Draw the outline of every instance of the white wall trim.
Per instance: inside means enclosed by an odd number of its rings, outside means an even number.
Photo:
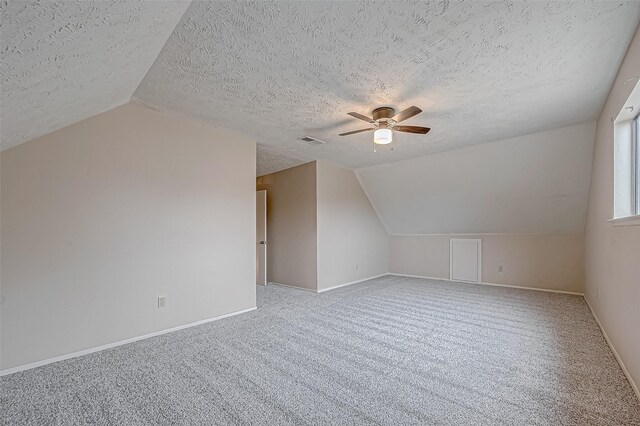
[[[640,226],[640,215],[632,215],[634,216],[629,216],[609,219],[605,222],[611,223],[613,227],[636,226]]]
[[[316,290],[302,287],[298,286],[290,285],[274,282],[268,282],[268,285],[273,285],[291,288],[299,290],[302,290],[311,292],[316,293]]]
[[[607,343],[614,355],[617,361],[635,393],[636,397],[640,400],[640,390],[634,381],[623,362],[612,342],[609,338],[597,315],[591,306],[587,297],[584,296],[585,301],[590,310],[604,337]]]
[[[267,283],[270,285],[275,285],[285,287],[317,293],[321,293],[339,288],[358,283],[373,279],[378,278],[389,275],[391,275],[388,273],[378,275],[369,277],[355,281],[345,283],[334,286],[328,288],[320,289],[312,289],[296,286],[279,283],[273,282]]]
[[[35,368],[49,364],[86,355],[124,345],[149,338],[200,325],[233,316],[249,312],[257,309],[257,307],[250,308],[194,322],[147,334],[115,342],[87,349],[34,362],[6,369],[0,370],[0,377]]]
[[[540,288],[531,287],[514,285],[502,284],[483,282],[467,282],[455,280],[453,281],[448,278],[429,277],[427,276],[410,275],[390,272],[389,275],[393,275],[397,276],[406,277],[426,279],[433,280],[438,280],[456,283],[471,284],[490,286],[502,287],[520,289],[538,291],[556,293],[574,295],[580,296],[584,296],[584,294],[579,292]]]
[[[415,275],[398,273],[390,272],[388,275],[404,277],[413,278],[427,279],[431,280],[435,280],[450,281],[450,279],[449,278],[441,277],[435,277],[427,276]]]
[[[484,282],[474,283],[489,286],[503,287],[510,288],[530,290],[537,291],[555,293],[573,295],[580,296],[584,296],[584,294],[580,292],[574,292],[570,291],[560,290],[541,288],[513,285],[493,283]]]
[[[345,283],[334,286],[328,288],[320,289],[317,290],[317,293],[321,293],[339,288],[351,285],[378,278],[389,275],[389,273],[385,273],[381,274],[365,278],[355,281]]]
[[[477,236],[535,236],[558,235],[583,235],[585,232],[552,232],[550,233],[546,232],[538,233],[516,232],[485,233],[481,232],[477,233],[469,232],[467,233],[420,233],[410,234],[392,233],[388,235],[391,237],[409,237],[432,236],[452,236],[459,237],[466,236],[470,237]]]

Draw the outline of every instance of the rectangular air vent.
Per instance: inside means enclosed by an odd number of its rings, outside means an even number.
[[[304,136],[297,139],[311,145],[317,145],[326,144],[326,142],[309,136]]]

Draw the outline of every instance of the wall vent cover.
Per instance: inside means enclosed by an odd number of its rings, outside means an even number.
[[[326,142],[309,136],[304,136],[297,139],[311,145],[319,145],[326,144]]]

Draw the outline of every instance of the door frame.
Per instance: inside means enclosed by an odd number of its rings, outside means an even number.
[[[256,193],[256,285],[267,285],[268,283],[267,259],[268,253],[268,245],[267,218],[267,190],[257,190]],[[263,241],[264,243],[264,255],[262,260],[259,254],[260,250],[258,238],[258,221],[259,219],[257,214],[258,208],[258,195],[263,192],[264,202],[264,233],[265,237]],[[263,266],[264,272],[264,284],[259,282],[258,278],[258,274],[260,270],[260,264],[261,260],[265,263],[261,266]]]

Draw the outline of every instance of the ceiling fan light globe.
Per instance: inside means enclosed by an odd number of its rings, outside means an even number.
[[[392,142],[392,131],[389,129],[377,129],[374,133],[374,143],[380,145],[384,145],[388,144]]]

